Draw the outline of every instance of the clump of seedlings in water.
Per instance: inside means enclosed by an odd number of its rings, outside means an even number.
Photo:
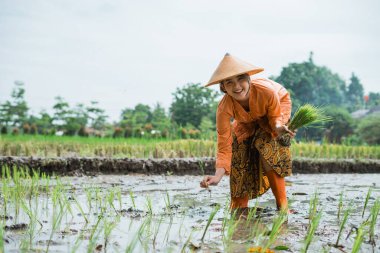
[[[356,236],[355,240],[353,244],[351,253],[358,253],[361,247],[362,241],[363,243],[364,235],[364,229],[365,223],[361,224],[359,227],[356,231]]]
[[[132,205],[134,210],[136,210],[136,207],[134,194],[132,190],[129,190],[129,194],[131,199]]]
[[[369,239],[370,243],[374,246],[376,245],[375,240],[375,228],[377,221],[378,216],[380,211],[380,199],[377,199],[371,209],[369,231]]]
[[[372,190],[372,187],[369,187],[366,197],[362,213],[362,219],[364,216],[365,210],[367,206]]]
[[[346,223],[347,223],[348,218],[352,210],[351,209],[351,204],[352,204],[351,202],[345,211],[344,210],[342,221],[340,222],[340,226],[338,236],[336,241],[334,245],[332,246],[337,247],[342,247],[339,244],[339,240],[340,240],[342,233]]]
[[[287,220],[288,214],[288,210],[286,209],[281,209],[276,217],[273,219],[273,223],[272,228],[270,232],[269,237],[266,244],[265,245],[262,250],[264,252],[271,247],[276,240],[280,232],[281,232],[282,226]]]
[[[306,253],[308,250],[313,239],[315,233],[319,225],[320,220],[322,216],[322,210],[318,211],[317,208],[318,202],[319,204],[318,195],[316,191],[313,198],[310,200],[309,217],[309,225],[305,239],[305,244],[301,252]]]
[[[206,225],[205,229],[201,238],[201,242],[205,241],[204,240],[205,235],[209,226],[214,218],[216,214],[220,209],[220,205],[218,203],[214,208],[210,214],[209,218]]]

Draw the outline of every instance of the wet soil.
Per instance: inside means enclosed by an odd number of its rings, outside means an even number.
[[[20,167],[25,167],[31,169],[37,169],[42,173],[71,176],[109,174],[125,174],[139,173],[151,175],[158,174],[187,175],[197,175],[210,174],[214,172],[215,158],[180,158],[142,159],[116,158],[92,157],[78,157],[56,158],[22,157],[0,156],[0,166],[4,165]],[[323,173],[380,173],[380,160],[375,160],[365,159],[361,160],[349,159],[317,159],[297,158],[293,160],[293,172],[306,174]]]
[[[66,212],[61,224],[51,236],[52,226],[52,204],[51,195],[41,194],[37,201],[39,205],[37,217],[43,225],[37,225],[32,241],[31,251],[45,251],[49,243],[49,252],[87,252],[89,247],[94,249],[89,252],[128,252],[128,246],[134,252],[246,252],[250,248],[265,243],[265,235],[271,228],[273,219],[277,214],[272,193],[268,192],[256,200],[250,200],[249,205],[251,209],[258,205],[259,209],[253,219],[248,222],[246,216],[242,215],[229,235],[226,231],[229,226],[224,226],[223,222],[229,222],[230,218],[228,209],[229,191],[228,177],[224,177],[218,186],[210,187],[210,191],[199,187],[202,176],[146,175],[133,174],[129,175],[107,175],[75,177],[65,177],[61,179],[65,186],[64,195],[67,199],[75,197],[82,206],[84,213],[88,219],[88,224],[81,213],[72,203],[72,214]],[[309,202],[316,191],[319,199],[318,209],[323,212],[320,224],[308,252],[350,252],[355,238],[355,233],[350,233],[353,227],[357,227],[369,217],[369,212],[376,198],[380,198],[380,174],[295,174],[287,178],[287,193],[291,207],[295,212],[289,215],[287,221],[282,227],[280,235],[272,246],[285,246],[290,250],[277,252],[300,252],[303,247],[309,223]],[[116,187],[121,189],[121,205],[115,196],[115,210],[110,210],[102,216],[110,221],[115,221],[115,227],[106,241],[104,237],[104,225],[100,224],[94,231],[102,209],[93,203],[91,208],[85,193],[89,191],[107,193]],[[20,252],[21,245],[28,245],[30,237],[27,230],[4,230],[5,252]],[[353,210],[343,231],[339,244],[345,248],[339,249],[331,246],[337,239],[340,224],[337,217],[339,201],[339,195],[343,191],[343,211],[350,206]],[[380,221],[375,225],[375,247],[369,243],[367,233],[360,252],[380,252]],[[13,219],[3,219],[5,226],[11,226],[15,224],[29,224],[28,215],[22,213],[17,218],[12,210],[6,215],[12,215]],[[211,212],[218,205],[223,206],[216,214],[207,231],[202,244],[200,240]],[[361,213],[369,186],[373,190],[363,217]],[[264,233],[262,242],[251,234],[255,233]],[[247,214],[248,209],[239,210],[241,214]],[[149,198],[151,202],[151,212],[148,207]],[[132,191],[134,196],[133,201],[130,195]],[[90,199],[96,198],[94,193]],[[121,218],[116,221],[118,214]],[[95,238],[92,245],[91,238]]]

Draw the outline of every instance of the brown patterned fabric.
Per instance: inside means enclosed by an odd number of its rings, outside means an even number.
[[[247,196],[251,199],[255,198],[265,193],[270,187],[270,185],[260,161],[260,157],[263,157],[267,162],[281,177],[285,177],[291,175],[292,171],[292,167],[290,147],[285,147],[279,144],[271,135],[271,134],[262,129],[258,124],[255,124],[255,131],[253,135],[238,143],[236,136],[233,133],[232,156],[231,164],[230,185],[231,197],[242,197]]]

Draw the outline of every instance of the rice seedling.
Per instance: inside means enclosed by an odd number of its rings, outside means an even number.
[[[234,233],[239,224],[239,220],[237,218],[236,220],[238,210],[236,209],[232,211],[232,212],[229,219],[228,220],[228,215],[225,215],[223,220],[222,227],[223,244],[227,246],[227,248],[233,238]],[[227,231],[226,229],[227,227]]]
[[[205,228],[205,229],[201,238],[201,242],[203,243],[205,235],[209,226],[214,218],[216,214],[220,209],[220,205],[218,203],[211,212]]]
[[[371,209],[371,214],[369,230],[369,241],[373,244],[371,245],[375,245],[375,228],[377,221],[378,216],[380,211],[380,199],[377,199],[374,204],[372,208]]]
[[[311,222],[316,214],[317,214],[317,210],[319,202],[318,194],[317,189],[314,194],[313,198],[310,199],[309,210],[309,224],[310,226]]]
[[[4,241],[4,228],[3,230],[4,225],[2,221],[0,224],[0,253],[4,253],[5,252]]]
[[[191,240],[194,229],[190,232],[190,233],[181,250],[181,253],[185,253],[185,251],[186,247],[190,244],[189,243]]]
[[[154,214],[153,213],[152,201],[150,197],[148,196],[146,196],[146,201],[147,213],[150,215]]]
[[[112,207],[116,214],[117,216],[118,214],[118,213],[113,203],[115,198],[115,193],[114,189],[110,189],[110,190],[106,197],[108,203],[110,207]]]
[[[372,191],[372,187],[369,187],[366,197],[364,204],[363,210],[362,213],[362,218],[364,217],[364,213],[368,203],[368,201],[370,197]]]
[[[100,224],[99,219],[90,237],[90,239],[87,248],[87,253],[93,253],[95,251],[96,245],[102,231],[100,230],[102,229],[96,229],[98,228],[98,224]]]
[[[139,237],[141,232],[139,231],[142,231],[145,225],[145,222],[143,222],[140,226],[138,230],[138,233],[135,233],[134,237],[133,238],[129,244],[128,245],[125,251],[125,253],[129,253],[133,252],[136,246],[138,241],[139,241]]]
[[[33,213],[33,209],[31,208],[29,209],[27,205],[26,206],[25,201],[22,200],[21,203],[22,208],[24,212],[28,215],[29,219],[28,229],[27,233],[29,234],[29,249],[33,248],[32,247],[33,240],[35,236],[36,228],[37,223],[39,223],[41,230],[43,226],[42,223],[36,218],[37,214],[38,206],[34,207],[37,208],[34,210],[36,214]]]
[[[356,237],[352,247],[352,253],[358,253],[361,247],[361,245],[364,239],[364,224],[361,224],[357,229],[356,233]]]
[[[169,194],[167,190],[166,189],[166,194],[164,199],[166,207],[167,212],[171,213],[171,208],[170,208],[171,206]]]
[[[350,204],[344,212],[343,215],[342,221],[340,223],[339,231],[337,239],[334,245],[336,247],[340,246],[339,245],[339,241],[343,231],[345,225],[351,212],[351,204],[353,203],[350,203]]]
[[[155,248],[157,236],[163,220],[164,218],[165,217],[161,216],[158,223],[155,228],[154,235],[152,240],[153,248]]]
[[[282,226],[287,219],[288,216],[287,209],[281,209],[276,217],[274,218],[272,227],[267,242],[263,248],[263,252],[264,252],[273,245],[273,244],[276,240],[278,236],[281,231]]]
[[[75,196],[73,196],[74,201],[81,214],[84,218],[84,219],[87,224],[89,221],[85,213],[84,212],[84,211],[81,205]]]
[[[246,222],[246,226],[248,227],[250,223],[250,222],[255,215],[256,215],[258,207],[258,199],[256,199],[256,202],[254,208],[249,208],[247,217]]]
[[[105,253],[107,251],[107,247],[112,230],[113,231],[120,221],[120,216],[115,216],[117,217],[113,220],[115,221],[110,222],[105,218],[103,219],[103,223],[104,241],[104,249]]]
[[[338,220],[340,220],[340,217],[341,211],[343,207],[343,197],[344,189],[343,189],[339,196],[338,210],[337,215]]]
[[[324,111],[322,108],[309,104],[305,104],[301,106],[300,106],[294,114],[289,124],[289,128],[292,132],[299,128],[308,126],[312,124],[318,124],[324,123],[331,120],[331,117],[326,116],[324,115]],[[290,146],[290,141],[291,139],[289,134],[287,134],[280,137],[279,140],[280,143],[285,146]]]
[[[79,231],[81,231],[78,236],[74,243],[74,245],[71,249],[71,253],[79,252],[78,251],[78,249],[81,244],[83,241],[82,239],[84,236],[85,231],[87,227],[88,223],[86,223],[82,229]]]
[[[170,221],[163,240],[164,241],[168,242],[171,228],[173,224],[173,216],[170,216]]]
[[[135,198],[132,190],[129,190],[129,194],[131,199],[132,205],[134,210],[136,210]]]
[[[119,210],[122,210],[122,196],[121,189],[119,186],[116,190],[116,194],[119,204]]]
[[[93,191],[90,189],[86,187],[84,190],[86,196],[87,204],[89,211],[90,212],[91,212],[92,206],[92,195]]]
[[[54,215],[54,213],[53,211],[52,225],[49,238],[47,245],[46,252],[50,251],[49,250],[49,247],[50,245],[54,234],[59,227],[61,223],[64,214],[64,210],[65,209],[61,208],[58,214],[59,215]]]
[[[306,253],[307,252],[312,241],[315,233],[319,225],[320,220],[322,216],[322,211],[317,212],[319,213],[313,215],[312,217],[313,217],[309,225],[307,233],[305,240],[305,244],[303,250],[302,248],[302,252]]]

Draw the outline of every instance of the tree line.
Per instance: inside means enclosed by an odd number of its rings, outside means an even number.
[[[49,114],[44,109],[36,115],[30,114],[28,105],[25,99],[25,88],[22,82],[16,81],[10,99],[0,104],[0,130],[2,134],[14,134],[69,135],[127,138],[133,137],[146,138],[192,138],[215,139],[215,114],[218,102],[223,94],[207,88],[203,88],[201,84],[189,83],[176,89],[172,94],[172,102],[168,112],[158,102],[152,107],[145,104],[138,104],[133,108],[125,108],[121,110],[120,119],[116,122],[111,123],[107,121],[108,117],[103,109],[99,107],[97,101],[91,101],[89,105],[79,103],[72,107],[64,98],[57,96],[53,108],[53,113]],[[320,140],[324,139],[332,142],[354,144],[380,144],[380,134],[378,126],[380,122],[380,116],[375,114],[359,120],[352,118],[351,113],[358,110],[376,108],[380,103],[380,93],[371,92],[367,95],[364,94],[364,89],[358,77],[353,72],[348,83],[337,74],[325,66],[319,66],[313,62],[312,52],[308,60],[300,63],[291,63],[282,68],[280,75],[269,77],[285,86],[291,95],[293,103],[293,112],[300,104],[309,103],[320,106],[324,106],[328,115],[332,116],[334,120],[325,124],[323,128],[300,129],[296,139]]]

